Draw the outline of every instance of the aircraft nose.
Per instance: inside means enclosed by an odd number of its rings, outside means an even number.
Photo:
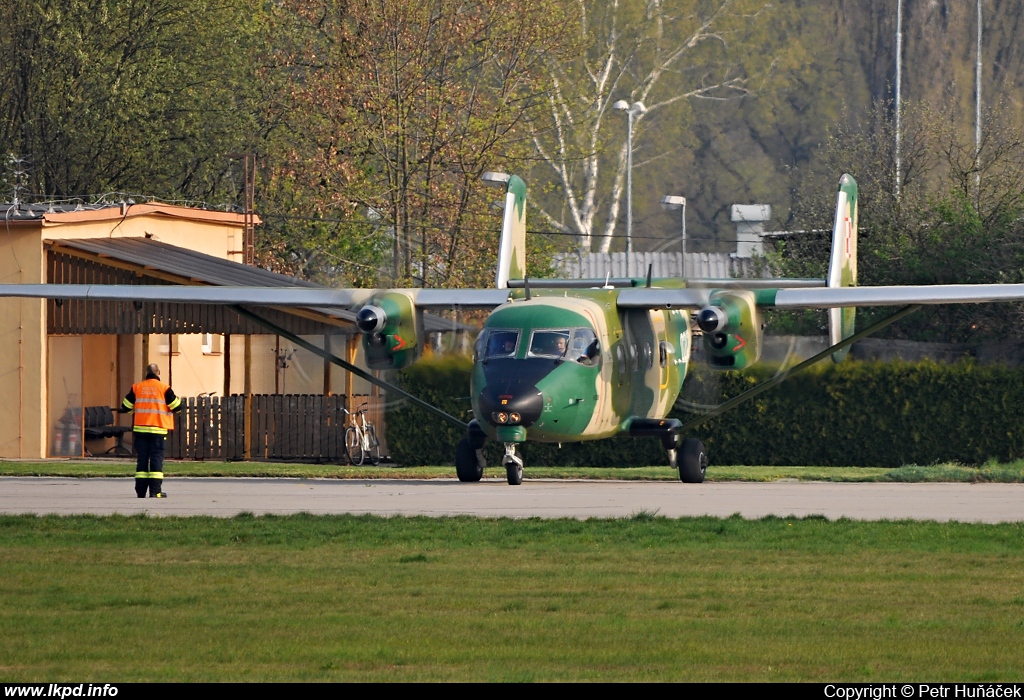
[[[480,407],[483,415],[479,417],[494,425],[521,425],[527,428],[539,419],[543,408],[543,394],[534,387],[514,392],[495,387],[485,391],[480,395]]]

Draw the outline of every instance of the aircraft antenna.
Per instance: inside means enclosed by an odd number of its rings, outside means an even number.
[[[652,279],[653,263],[649,264],[646,279],[646,288],[651,288],[652,284]]]

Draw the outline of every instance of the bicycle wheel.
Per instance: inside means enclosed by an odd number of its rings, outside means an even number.
[[[375,466],[379,464],[381,458],[380,449],[380,443],[376,435],[375,429],[373,425],[367,425],[365,431],[366,447],[365,451],[370,460],[371,464]]]
[[[345,437],[345,447],[349,462],[353,465],[362,465],[364,460],[361,436],[355,427],[350,427],[346,430]]]

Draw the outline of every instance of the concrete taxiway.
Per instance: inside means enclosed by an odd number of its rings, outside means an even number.
[[[1024,484],[916,484],[776,482],[770,483],[710,483],[691,485],[674,482],[528,480],[516,488],[490,478],[476,484],[463,484],[455,480],[330,480],[270,478],[169,478],[164,485],[170,496],[165,500],[135,498],[132,479],[117,478],[0,477],[0,514],[149,514],[157,516],[195,516],[230,517],[242,512],[258,514],[290,514],[294,513],[452,516],[570,518],[620,518],[644,512],[670,517],[710,515],[726,517],[737,513],[746,518],[822,515],[830,519],[893,520],[901,519],[997,523],[1024,521]]]

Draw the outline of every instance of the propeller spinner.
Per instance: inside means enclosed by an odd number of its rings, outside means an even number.
[[[356,324],[360,331],[367,334],[377,333],[383,330],[387,323],[388,317],[384,310],[378,306],[372,305],[368,305],[363,307],[358,311],[356,319]]]
[[[714,306],[709,306],[702,309],[697,316],[697,324],[704,333],[715,333],[724,329],[728,323],[728,314],[721,308]]]

